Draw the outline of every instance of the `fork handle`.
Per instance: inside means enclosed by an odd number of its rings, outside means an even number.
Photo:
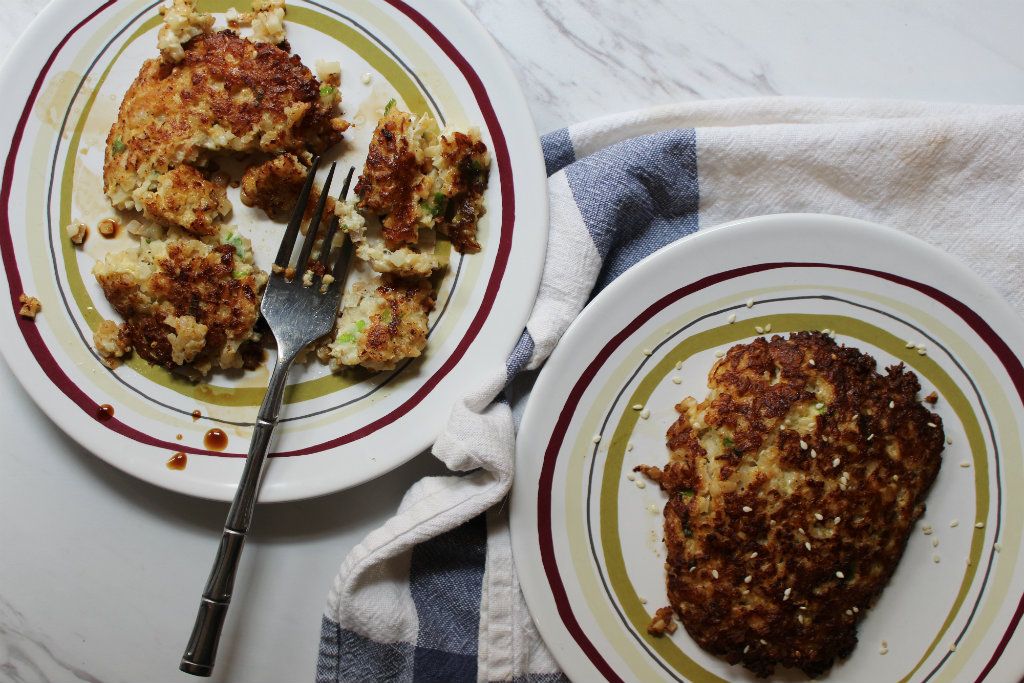
[[[232,595],[234,581],[244,543],[253,515],[273,433],[277,425],[288,373],[295,356],[291,354],[278,360],[259,412],[240,482],[229,511],[213,566],[204,590],[191,636],[180,664],[180,671],[199,676],[210,676],[213,670],[220,637]]]

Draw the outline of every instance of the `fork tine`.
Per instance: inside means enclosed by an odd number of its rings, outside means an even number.
[[[333,239],[339,223],[337,215],[331,219],[322,244],[318,260],[322,267],[326,270],[332,248]],[[351,166],[338,197],[339,201],[345,201],[354,172],[355,168]]]
[[[322,221],[328,195],[336,168],[337,163],[333,161],[323,187],[313,215],[310,221],[304,241],[296,265],[296,273],[303,274],[308,267],[308,260],[313,248],[314,243]]]
[[[334,285],[343,286],[349,263],[351,259],[353,248],[351,239],[346,238],[341,247],[333,269]]]
[[[287,268],[289,264],[296,238],[299,232],[309,197],[320,162],[320,156],[314,156],[305,182],[300,192],[299,198],[284,234],[277,256],[274,263],[281,268]]]

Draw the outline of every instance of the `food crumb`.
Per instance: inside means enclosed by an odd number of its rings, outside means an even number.
[[[963,468],[969,468],[970,466],[970,462],[965,460],[960,463],[960,467]]]
[[[978,522],[975,524],[975,528],[980,529],[981,529],[984,527],[984,523],[982,522]]]
[[[632,407],[633,410],[639,411],[643,409],[643,405],[641,404],[634,404]]]
[[[650,416],[650,411],[645,408],[641,411],[640,416],[641,418],[647,420]]]
[[[735,323],[736,319],[736,315],[737,314],[733,313],[729,315],[728,319],[728,323],[733,324],[731,323]]]
[[[364,84],[368,84],[370,83],[372,78],[372,74],[368,72],[366,72],[362,74],[361,78],[361,82]]]
[[[646,482],[642,479],[636,479],[634,483],[638,489],[642,489],[646,488]]]
[[[755,326],[755,332],[758,334],[763,334],[765,330],[762,326]]]
[[[653,353],[652,349],[647,348],[642,349],[642,354],[646,356],[651,356]]]
[[[939,563],[941,559],[939,555],[938,554],[934,554],[932,559],[934,563]]]
[[[674,617],[672,608],[668,606],[658,609],[647,628],[647,631],[650,635],[659,637],[667,633],[671,635],[678,629],[674,621]]]
[[[998,542],[994,543],[993,548],[996,552],[1001,552],[1002,547],[1001,543]]]
[[[626,450],[627,452],[632,451],[634,446],[632,442],[628,442],[626,448]]]
[[[681,384],[682,383],[682,379],[678,376],[673,376],[672,378],[672,382],[677,385]]]
[[[34,320],[42,308],[39,300],[36,297],[23,293],[19,295],[19,301],[22,305],[19,311],[20,316],[30,320]]]
[[[887,641],[883,640],[881,643],[879,650],[879,654],[882,655],[886,655],[888,652],[888,645]]]
[[[601,434],[596,434],[592,437],[592,442],[595,444],[601,443],[600,442],[602,438]]]
[[[633,481],[637,478],[633,472],[628,472],[625,476],[625,478],[629,481]]]
[[[936,391],[933,391],[926,396],[925,396],[924,400],[929,403],[933,405],[937,403],[938,399],[938,395]]]
[[[753,298],[748,298],[745,304],[748,309],[751,308],[754,304],[754,302]]]
[[[951,528],[955,528],[959,525],[959,521],[956,519],[952,519],[949,525]]]
[[[114,236],[117,231],[118,224],[115,220],[107,218],[100,221],[97,225],[97,231],[103,236],[108,238]]]
[[[82,245],[88,236],[88,227],[83,221],[73,221],[65,227],[66,232],[71,242],[76,245]]]

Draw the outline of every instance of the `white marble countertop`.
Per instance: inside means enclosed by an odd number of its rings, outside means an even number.
[[[1015,1],[861,0],[763,2],[759,0],[634,0],[467,0],[469,5],[501,44],[523,84],[539,131],[544,132],[584,118],[670,101],[777,94],[903,98],[1018,104],[1024,102],[1024,4]],[[29,400],[4,364],[0,363],[0,586],[0,681],[185,681],[176,667],[227,506],[190,499],[138,482],[92,457],[63,435]],[[428,456],[423,456],[373,483],[321,499],[262,508],[239,574],[239,592],[223,638],[215,680],[278,683],[312,680],[322,608],[330,581],[346,551],[393,513],[403,492],[418,477],[441,470]],[[0,1],[0,58],[44,4],[47,0]]]

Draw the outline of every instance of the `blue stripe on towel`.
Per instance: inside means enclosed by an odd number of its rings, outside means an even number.
[[[338,624],[324,615],[322,622],[319,654],[315,679],[316,683],[364,683],[368,681],[398,683],[411,683],[413,679],[414,646],[408,642],[381,643],[363,637],[353,632],[341,628]]]
[[[413,549],[410,568],[410,591],[417,610],[419,629],[414,655],[413,682],[420,683],[443,681],[454,683],[476,681],[481,590],[486,556],[486,524],[484,516],[480,515],[452,531],[418,545]]]
[[[541,141],[547,176],[550,176],[575,161],[575,151],[567,128],[562,128],[543,135]]]
[[[696,136],[694,129],[677,129],[631,139],[618,143],[579,160],[566,169],[566,176],[575,201],[600,255],[604,258],[604,265],[594,289],[594,295],[628,268],[654,251],[698,229],[699,192],[697,175]]]
[[[524,329],[519,340],[506,360],[507,381],[511,381],[519,372],[525,368],[532,356],[535,347],[535,343],[528,330]]]

